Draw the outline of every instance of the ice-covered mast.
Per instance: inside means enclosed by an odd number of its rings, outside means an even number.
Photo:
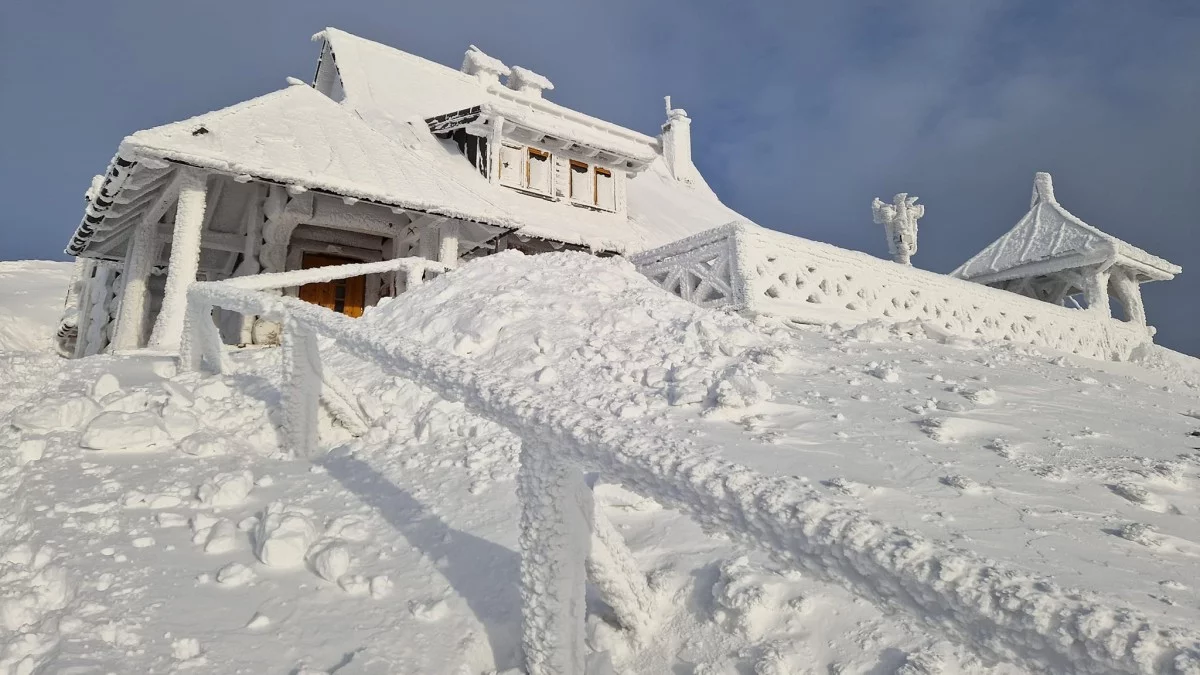
[[[918,197],[910,196],[906,193],[897,193],[890,205],[875,197],[872,203],[874,223],[884,225],[888,240],[889,251],[895,262],[911,266],[911,257],[917,251],[917,241],[918,219],[924,215],[924,205],[916,204]]]

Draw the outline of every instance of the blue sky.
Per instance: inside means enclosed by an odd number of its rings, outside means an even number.
[[[979,0],[820,2],[720,2],[716,0],[460,2],[52,2],[9,0],[0,7],[0,126],[5,132],[0,172],[0,259],[57,258],[80,217],[90,176],[103,170],[122,137],[138,129],[189,117],[285,86],[285,76],[311,78],[318,51],[308,36],[329,24],[457,67],[469,42],[506,61],[543,73],[556,83],[553,100],[651,134],[661,125],[664,93],[693,116],[695,162],[728,204],[765,226],[885,256],[882,228],[871,223],[870,198],[907,190],[926,204],[915,265],[947,272],[1011,227],[1026,210],[1034,171],[1052,171],[1059,201],[1088,222],[1185,267],[1177,280],[1145,286],[1148,313],[1162,344],[1200,355],[1200,76],[1200,4],[1170,0],[1138,2]]]

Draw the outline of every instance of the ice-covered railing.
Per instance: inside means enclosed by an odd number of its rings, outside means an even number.
[[[377,262],[341,265],[231,278],[216,282],[199,282],[189,287],[187,312],[185,318],[185,335],[195,339],[185,339],[181,347],[181,360],[195,369],[204,360],[218,370],[227,366],[217,329],[210,317],[214,306],[272,320],[286,320],[286,313],[276,310],[278,295],[265,292],[371,274],[395,273],[404,275],[404,289],[411,289],[421,284],[427,272],[441,273],[449,269],[445,264],[417,257],[408,257]],[[321,368],[319,351],[314,334],[300,325],[281,333],[285,364],[284,377],[294,381],[285,382],[283,393],[285,414],[300,407],[324,401],[331,415],[353,434],[358,435],[366,430],[366,421],[349,389],[332,370]],[[313,455],[317,442],[317,416],[299,415],[303,422],[285,424],[285,432],[293,453],[305,457]],[[241,305],[227,299],[231,289],[243,292]],[[215,299],[210,302],[203,300],[210,295]],[[225,303],[217,302],[216,298],[225,298]]]
[[[1107,360],[1126,360],[1135,348],[1151,341],[1151,333],[1143,326],[1111,319],[1098,313],[1066,308],[1004,291],[880,259],[868,255],[742,223],[732,223],[630,258],[642,273],[666,290],[703,306],[724,307],[776,315],[812,323],[859,322],[875,318],[894,322],[919,320],[951,335],[990,340],[1009,340],[1075,353],[1086,357]]]
[[[387,373],[412,380],[484,418],[505,426],[522,440],[516,487],[521,505],[520,537],[523,646],[529,675],[579,675],[585,671],[585,578],[594,583],[626,628],[644,632],[654,617],[651,593],[620,537],[595,509],[583,478],[588,471],[691,516],[706,528],[769,553],[775,560],[839,583],[883,607],[903,609],[956,640],[973,646],[985,656],[1019,663],[1038,673],[1190,673],[1200,666],[1200,633],[1161,627],[1143,615],[903,530],[884,525],[825,497],[797,477],[765,475],[719,458],[720,449],[701,447],[668,428],[633,424],[550,391],[537,390],[502,373],[480,369],[476,363],[396,335],[383,335],[368,325],[303,301],[218,283],[194,283],[189,290],[189,327],[181,360],[184,368],[221,371],[220,342],[206,312],[213,306],[277,317],[284,327],[285,423],[295,438],[314,438],[320,364],[314,336],[323,335]]]
[[[405,288],[412,288],[420,284],[427,272],[443,272],[450,268],[443,263],[416,257],[407,257],[369,263],[359,263],[329,266],[284,272],[259,274],[241,277],[236,277],[217,282],[231,287],[249,290],[259,290],[280,289],[315,283],[320,283],[352,277],[395,272],[404,274]]]

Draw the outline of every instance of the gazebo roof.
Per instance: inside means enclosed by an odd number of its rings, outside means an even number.
[[[1133,270],[1141,280],[1168,280],[1180,272],[1182,268],[1088,225],[1061,206],[1055,198],[1050,173],[1038,172],[1035,178],[1030,210],[1013,228],[951,273],[952,276],[981,283],[990,283],[1018,278],[1037,276],[1099,263],[1111,259],[1117,264]]]

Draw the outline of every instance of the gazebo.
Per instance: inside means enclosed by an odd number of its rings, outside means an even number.
[[[954,276],[1055,304],[1079,304],[1075,297],[1082,294],[1087,308],[1111,317],[1110,296],[1120,304],[1126,321],[1146,325],[1146,317],[1139,285],[1145,282],[1171,279],[1182,271],[1180,267],[1090,226],[1069,212],[1055,200],[1051,174],[1040,172],[1035,175],[1034,187],[1029,211],[1013,228],[950,274]]]

